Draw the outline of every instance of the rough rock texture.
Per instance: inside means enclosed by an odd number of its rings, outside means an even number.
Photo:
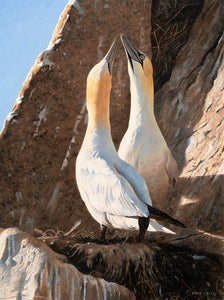
[[[156,101],[158,109],[158,119],[160,127],[178,163],[181,173],[174,192],[167,201],[167,207],[188,225],[213,233],[217,230],[223,229],[224,171],[224,150],[223,146],[224,136],[224,96],[223,92],[224,72],[224,37],[223,33],[224,25],[224,10],[221,1],[205,1],[204,8],[195,23],[187,43],[182,49],[178,57],[170,79],[156,94]]]
[[[85,132],[86,124],[85,96],[86,90],[86,79],[89,71],[106,53],[115,36],[123,32],[144,51],[148,53],[151,48],[150,38],[151,22],[151,0],[139,1],[121,1],[109,2],[105,0],[95,1],[83,1],[70,1],[61,15],[48,48],[40,54],[25,81],[11,113],[7,119],[0,137],[1,150],[0,155],[0,206],[1,226],[18,226],[22,229],[31,232],[36,227],[43,229],[50,228],[68,230],[78,219],[82,220],[83,228],[98,230],[98,226],[89,215],[78,193],[75,178],[75,160]],[[129,113],[129,91],[126,58],[120,42],[117,53],[113,74],[113,88],[111,104],[111,118],[114,141],[117,146],[127,125]]]
[[[114,283],[110,283],[102,279],[98,279],[91,276],[81,274],[75,267],[67,263],[66,257],[55,253],[47,246],[30,235],[15,228],[0,231],[0,299],[33,299],[37,300],[44,299],[60,299],[64,300],[87,299],[135,299],[135,295],[127,289]]]
[[[152,51],[152,61],[154,69],[154,87],[156,92],[165,82],[169,80],[176,58],[180,50],[187,40],[190,32],[195,21],[196,17],[201,10],[204,0],[180,0],[176,1],[170,0],[162,1],[164,0],[152,1],[152,29],[151,33]]]

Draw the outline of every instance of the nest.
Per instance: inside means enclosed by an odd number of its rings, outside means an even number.
[[[164,83],[169,80],[176,58],[181,49],[187,42],[191,29],[196,18],[202,7],[204,0],[159,0],[157,1],[152,1],[152,14],[151,12],[152,24],[151,38],[152,46],[152,59],[154,70],[154,77],[155,91],[161,88]]]
[[[137,299],[221,299],[222,295],[222,283],[223,273],[222,258],[205,251],[197,251],[185,246],[175,246],[172,242],[173,236],[165,233],[148,233],[142,243],[136,243],[137,233],[114,230],[110,231],[107,240],[103,241],[98,238],[94,233],[84,233],[76,229],[67,233],[60,231],[49,230],[41,234],[38,238],[47,244],[55,251],[66,256],[69,262],[75,266],[80,272],[114,282],[126,287],[135,293]],[[200,233],[195,238],[200,239]]]

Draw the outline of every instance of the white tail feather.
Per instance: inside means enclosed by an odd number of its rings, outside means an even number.
[[[107,214],[107,218],[113,227],[123,229],[135,230],[139,230],[138,219],[136,218],[130,218],[112,215]],[[150,220],[150,223],[148,227],[147,231],[160,231],[168,233],[174,234],[176,233],[167,228],[154,221]]]
[[[168,233],[174,234],[176,233],[167,228],[161,225],[156,222],[150,220],[150,223],[148,228],[147,231],[160,231]]]

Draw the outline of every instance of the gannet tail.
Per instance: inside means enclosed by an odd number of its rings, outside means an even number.
[[[148,208],[150,213],[150,218],[152,218],[156,220],[164,221],[164,222],[172,224],[177,226],[180,227],[186,228],[186,226],[181,222],[165,213],[160,210],[153,207],[149,205],[148,204]]]
[[[135,230],[139,230],[138,218],[127,218],[127,217],[111,215],[107,214],[107,218],[110,222],[113,227],[123,229]],[[150,219],[150,221],[147,231],[151,231],[155,232],[156,231],[160,231],[168,233],[174,234],[176,233],[158,223],[155,221]]]
[[[174,234],[176,233],[171,230],[159,224],[158,223],[151,220],[150,219],[150,223],[148,227],[147,231],[155,232],[156,231],[166,232],[167,233]]]

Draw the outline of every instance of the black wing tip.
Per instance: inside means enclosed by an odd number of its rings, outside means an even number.
[[[187,228],[187,226],[183,223],[178,220],[174,219],[177,223],[176,222],[177,226],[184,228]],[[175,224],[174,223],[174,225],[175,225]]]
[[[169,216],[169,219],[164,218],[164,221],[166,221],[170,223],[171,224],[178,226],[178,227],[187,228],[187,226],[185,224],[178,220],[168,215],[166,216]]]
[[[166,222],[175,225],[179,227],[186,228],[188,227],[180,221],[172,217],[166,213],[158,209],[148,205],[149,212],[150,212],[153,218]]]

